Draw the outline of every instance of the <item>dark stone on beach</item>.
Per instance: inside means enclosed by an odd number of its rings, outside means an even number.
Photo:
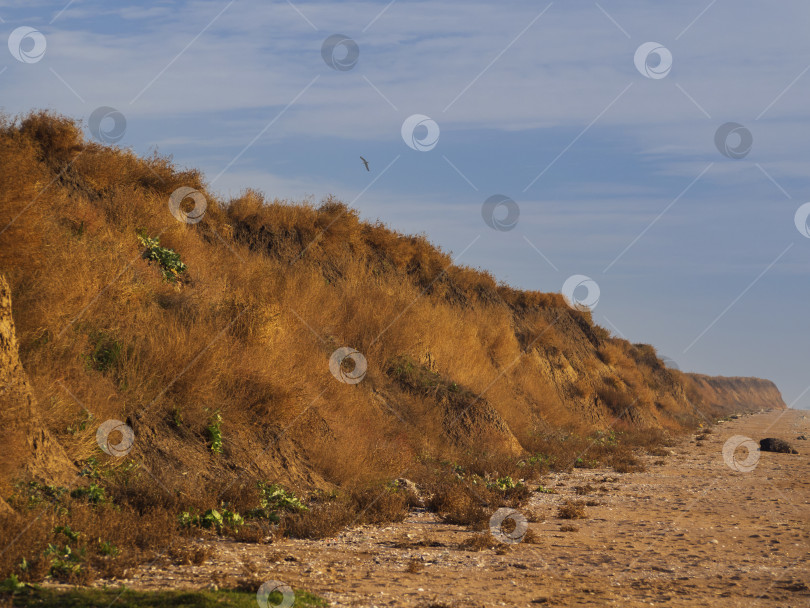
[[[766,438],[761,440],[760,441],[760,450],[767,452],[775,452],[780,453],[799,454],[787,441],[775,438]]]

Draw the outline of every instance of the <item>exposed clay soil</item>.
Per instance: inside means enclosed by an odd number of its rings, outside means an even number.
[[[558,494],[534,493],[525,512],[535,540],[477,551],[462,550],[461,543],[479,533],[440,523],[434,514],[414,511],[403,523],[382,527],[356,527],[325,541],[281,540],[267,546],[209,539],[196,541],[213,549],[211,559],[202,566],[153,565],[130,573],[127,581],[106,581],[141,589],[189,587],[204,588],[242,578],[249,569],[261,580],[276,580],[317,593],[338,606],[679,606],[810,606],[810,442],[795,439],[802,434],[810,436],[810,417],[800,410],[762,412],[721,423],[701,442],[692,437],[669,449],[669,456],[645,456],[647,471],[620,475],[610,470],[577,469],[542,480]],[[722,460],[723,442],[736,434],[757,439],[770,436],[786,439],[799,451],[799,455],[762,453],[755,469],[746,473],[731,470]],[[567,498],[599,502],[586,508],[586,519],[566,520],[557,518],[557,506]],[[594,489],[588,495],[575,495],[575,487],[590,484]],[[562,526],[576,526],[576,531],[561,531]]]

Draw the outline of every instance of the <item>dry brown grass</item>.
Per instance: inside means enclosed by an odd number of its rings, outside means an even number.
[[[0,117],[0,268],[11,285],[21,356],[45,426],[74,463],[96,457],[105,474],[101,482],[120,511],[97,523],[128,555],[98,564],[139,558],[180,534],[172,522],[181,510],[227,506],[238,511],[255,507],[255,481],[283,482],[300,494],[311,486],[352,488],[353,497],[315,504],[309,512],[285,515],[281,527],[287,535],[316,538],[333,534],[358,517],[365,522],[399,521],[408,503],[392,492],[376,500],[362,493],[436,459],[449,460],[482,477],[530,478],[545,471],[609,462],[617,448],[591,440],[594,429],[576,419],[582,406],[618,415],[628,395],[641,396],[635,407],[655,424],[675,429],[692,423],[694,412],[673,383],[682,378],[662,369],[653,351],[611,338],[586,314],[569,309],[560,295],[521,291],[499,284],[488,273],[451,264],[451,257],[421,236],[412,237],[360,219],[358,213],[331,197],[316,205],[276,200],[250,190],[227,202],[210,193],[199,171],[177,169],[168,158],[149,157],[85,142],[75,121],[43,112],[15,118]],[[501,423],[515,435],[525,453],[514,454],[496,439],[487,443],[454,438],[439,412],[448,405],[469,408],[483,395]],[[448,521],[480,527],[495,507],[519,505],[528,491],[470,493],[448,486],[432,502]],[[0,576],[13,571],[24,557],[35,572],[53,530],[25,510],[20,517],[29,528],[0,558]],[[138,437],[133,451],[121,461],[101,454],[94,439],[98,422],[112,418],[129,421]],[[369,363],[366,380],[357,387],[337,382],[328,371],[329,355],[344,344],[360,349]],[[168,196],[181,185],[202,191],[209,203],[203,221],[192,226],[176,221],[168,211]],[[144,260],[138,230],[178,253],[188,269],[177,283],[167,282],[154,262]],[[405,385],[390,376],[390,364],[405,357],[433,370],[441,380],[436,391]],[[546,369],[565,358],[579,377],[558,388]],[[222,418],[223,453],[212,453],[208,428],[215,412]],[[629,445],[651,441],[627,419],[615,421]],[[257,541],[270,529],[254,525],[235,533],[239,539]],[[68,520],[82,527],[90,516],[76,511]],[[613,379],[600,398],[596,375]],[[24,461],[27,442],[8,442]],[[16,478],[13,471],[0,480],[4,492]],[[136,464],[137,474],[123,470]]]
[[[354,506],[353,510],[357,513],[356,518],[360,523],[369,524],[382,524],[402,521],[409,511],[407,495],[403,492],[393,490],[389,488],[368,488],[352,493],[351,498]]]
[[[614,471],[618,473],[622,473],[643,472],[646,468],[644,463],[631,454],[621,454],[612,459],[610,463]]]
[[[585,503],[582,501],[577,501],[567,500],[558,507],[557,517],[563,519],[582,519],[586,518]]]
[[[528,544],[542,544],[544,539],[536,532],[531,527],[526,532],[521,542]]]
[[[353,514],[348,508],[348,503],[336,501],[313,506],[309,511],[285,515],[281,525],[283,533],[287,536],[295,538],[318,539],[333,536],[343,529],[354,520]]]
[[[598,433],[578,427],[571,426],[537,435],[530,442],[530,451],[543,457],[538,470],[569,470],[573,468],[594,468],[606,466],[618,467],[620,471],[643,470],[643,466],[634,454],[639,447],[648,448],[657,440],[665,444],[672,442],[671,436],[660,432],[650,431],[649,436],[636,432],[628,423],[617,423],[609,431]]]
[[[469,551],[481,551],[489,549],[498,549],[505,548],[503,543],[494,538],[489,532],[472,534],[459,544],[459,549]]]
[[[437,488],[430,502],[429,508],[437,512],[443,521],[450,524],[466,526],[476,530],[483,530],[487,528],[493,510],[489,508],[489,502],[477,492],[462,484],[458,483],[445,487]]]
[[[173,515],[161,510],[140,514],[129,508],[116,509],[108,505],[95,506],[71,500],[56,508],[43,504],[31,508],[19,507],[24,513],[23,517],[16,515],[0,517],[0,525],[4,530],[17,530],[15,539],[0,556],[0,573],[15,574],[23,581],[39,582],[49,572],[54,579],[72,583],[85,584],[97,577],[120,577],[126,569],[144,560],[150,560],[181,545],[183,541],[177,530]],[[68,546],[72,557],[65,557]],[[53,551],[48,548],[53,547],[60,551]]]
[[[523,508],[525,509],[521,509],[521,513],[525,516],[528,522],[536,523],[540,523],[545,521],[545,516],[539,511],[535,509],[527,509]]]
[[[402,521],[408,512],[407,498],[404,493],[385,488],[369,488],[345,494],[332,500],[313,504],[307,511],[285,514],[280,524],[280,530],[284,535],[296,538],[318,539],[333,536],[347,526],[357,524],[382,524]]]
[[[193,565],[198,566],[202,565],[208,561],[212,553],[209,547],[199,547],[178,546],[171,547],[167,553],[172,562],[177,565]]]

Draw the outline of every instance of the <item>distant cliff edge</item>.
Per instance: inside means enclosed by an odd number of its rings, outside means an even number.
[[[780,392],[774,383],[768,380],[752,377],[733,377],[711,376],[700,374],[691,373],[687,375],[693,382],[701,395],[703,402],[718,410],[725,409],[730,413],[742,409],[787,409]]]

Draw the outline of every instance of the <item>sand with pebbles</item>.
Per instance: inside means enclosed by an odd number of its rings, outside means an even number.
[[[535,493],[524,510],[532,532],[526,540],[476,551],[462,549],[462,543],[480,533],[441,523],[433,513],[413,512],[403,523],[382,527],[356,527],[326,541],[284,540],[267,545],[201,540],[212,549],[212,557],[204,566],[153,566],[130,573],[126,585],[145,589],[225,585],[249,573],[263,580],[275,580],[315,592],[339,606],[673,606],[810,606],[810,442],[795,439],[800,435],[810,436],[810,418],[803,411],[785,410],[748,415],[716,425],[703,441],[687,436],[664,457],[646,456],[647,471],[620,475],[610,470],[579,469],[551,476],[542,482],[557,494]],[[722,454],[725,442],[736,435],[758,439],[769,436],[790,440],[799,455],[760,453],[751,470],[737,471],[727,465]],[[567,498],[588,501],[585,519],[567,520],[557,518],[557,506]],[[575,495],[576,486],[593,486],[587,495]],[[753,462],[738,451],[740,462]]]

